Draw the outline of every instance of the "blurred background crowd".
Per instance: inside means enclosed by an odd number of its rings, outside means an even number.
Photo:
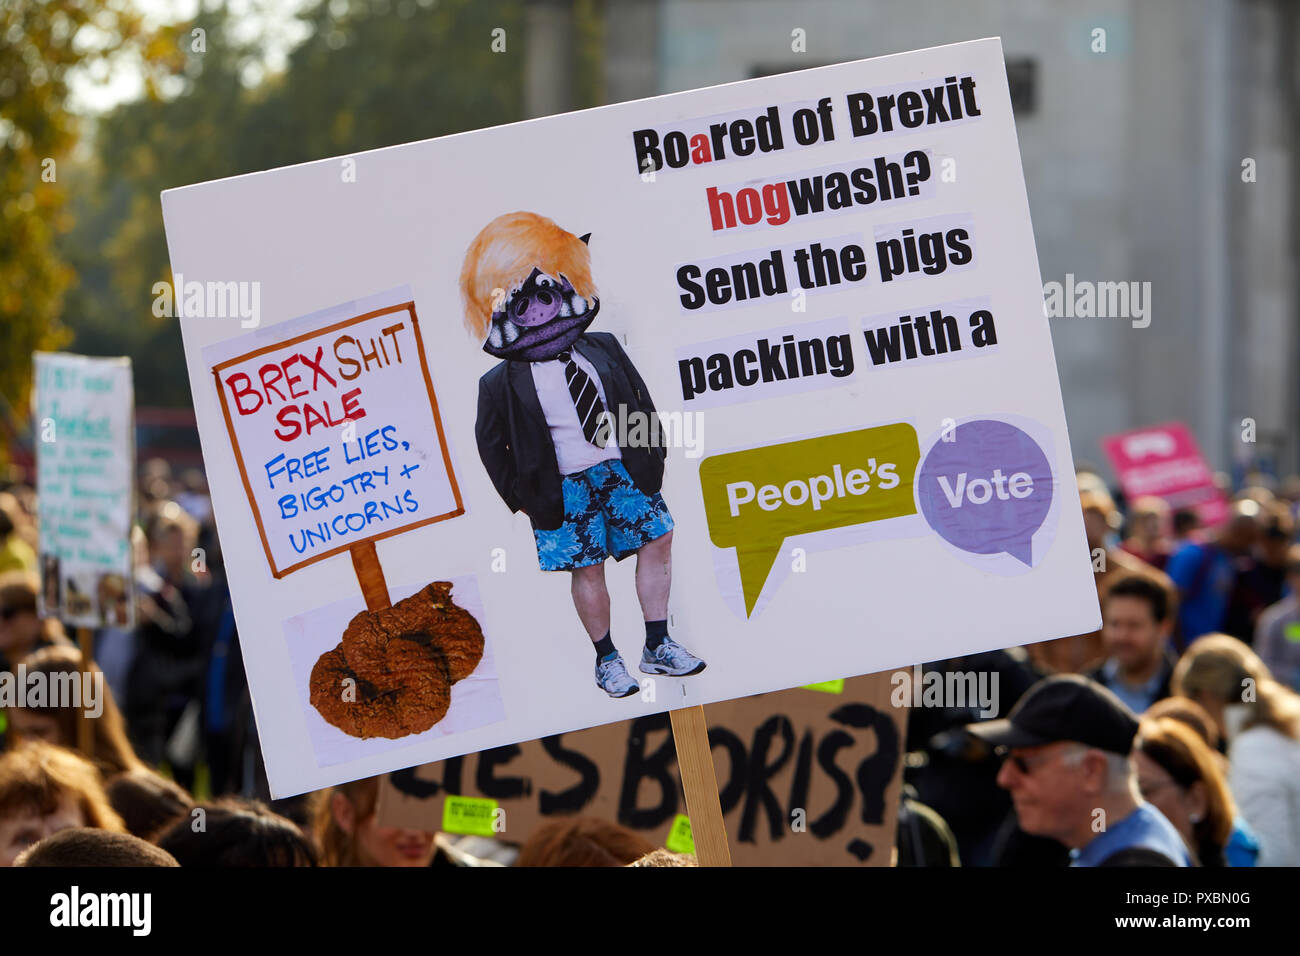
[[[1194,511],[1171,511],[1159,499],[1141,499],[1123,508],[1099,476],[1082,470],[1077,477],[1102,614],[1101,631],[924,665],[924,671],[997,674],[996,715],[973,700],[911,709],[896,845],[899,865],[1065,866],[1070,808],[1041,793],[1021,796],[1032,776],[1008,771],[1008,754],[992,751],[966,729],[981,720],[1006,717],[1029,689],[1052,675],[1074,674],[1107,689],[1140,721],[1130,764],[1139,796],[1175,825],[1196,865],[1300,865],[1300,545],[1300,478],[1277,485],[1261,474],[1231,495],[1228,519],[1210,530],[1199,527]],[[0,761],[0,864],[11,864],[23,850],[65,828],[90,827],[149,839],[193,865],[427,865],[517,861],[524,865],[625,865],[654,848],[615,820],[563,819],[506,842],[379,826],[375,818],[376,778],[273,804],[269,797],[218,540],[201,471],[174,472],[159,458],[142,468],[135,542],[138,626],[95,631],[93,662],[86,662],[57,619],[38,615],[35,493],[19,482],[0,490],[0,673],[102,671],[107,691],[87,747],[78,743],[78,707],[6,706]],[[195,806],[207,813],[204,839],[192,839]],[[1028,807],[1036,816],[1032,826],[1021,825]],[[1088,739],[1064,729],[1061,740]]]

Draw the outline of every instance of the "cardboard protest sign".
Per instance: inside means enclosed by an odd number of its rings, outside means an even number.
[[[1203,526],[1219,525],[1227,517],[1228,505],[1222,491],[1214,484],[1212,471],[1190,430],[1182,422],[1133,430],[1104,438],[1102,444],[1118,476],[1126,498],[1131,502],[1141,497],[1152,496],[1164,499],[1171,509],[1194,508]]]
[[[738,865],[890,865],[894,839],[906,736],[906,709],[892,706],[890,675],[881,674],[834,682],[825,692],[799,688],[705,706],[732,860]],[[475,833],[522,844],[542,823],[576,814],[616,821],[639,832],[653,844],[674,847],[689,828],[666,714],[657,714],[396,772],[382,778],[376,818],[382,826]]]
[[[135,621],[134,583],[130,533],[134,511],[135,465],[134,406],[131,364],[129,358],[93,358],[68,353],[39,353],[35,353],[35,407],[40,567],[41,571],[40,614],[60,617],[67,626],[133,628]]]
[[[218,527],[231,562],[229,577],[271,789],[275,796],[579,729],[913,663],[1095,630],[1099,616],[1048,328],[999,41],[983,40],[602,108],[169,191],[162,198],[174,273],[184,273],[182,333]],[[245,285],[258,316],[204,308],[206,292]]]

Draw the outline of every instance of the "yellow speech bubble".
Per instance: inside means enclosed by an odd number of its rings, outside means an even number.
[[[700,476],[710,537],[718,548],[736,547],[747,617],[751,613],[786,537],[916,514],[913,485],[920,456],[917,434],[911,424],[898,423],[710,456],[701,462]]]

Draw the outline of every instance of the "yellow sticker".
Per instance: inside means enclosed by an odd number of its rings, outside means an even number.
[[[665,844],[666,849],[675,853],[694,853],[695,849],[689,817],[683,814],[677,814]]]
[[[498,806],[496,799],[448,795],[444,802],[442,832],[493,837],[496,832],[493,827]]]
[[[1287,625],[1284,630],[1284,635],[1288,641],[1300,643],[1300,622],[1292,622]]]
[[[807,685],[803,685],[804,689],[833,694],[843,694],[845,679],[836,679],[833,680],[815,683]]]

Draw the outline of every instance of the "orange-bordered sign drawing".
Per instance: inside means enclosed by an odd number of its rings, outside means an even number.
[[[414,301],[405,301],[361,314],[260,347],[211,366],[233,452],[272,575],[277,579],[318,561],[348,551],[373,553],[373,542],[465,513],[426,357]],[[320,497],[321,484],[313,486],[314,498],[298,488],[277,498],[255,491],[249,468],[259,457],[254,442],[264,451],[271,435],[300,454],[290,459],[286,451],[261,464],[269,489],[274,489],[273,475],[288,475],[280,491],[331,470],[340,475],[337,465],[359,463],[369,456],[404,447],[415,459],[396,472],[391,454],[382,472],[365,469],[328,485],[329,492]],[[422,451],[427,435],[417,435],[408,428],[405,440],[396,425],[384,425],[359,440],[356,449],[340,446],[342,460],[329,461],[333,445],[317,449],[325,435],[338,435],[338,426],[352,424],[358,434],[398,413],[422,431],[431,424],[439,448]],[[301,553],[289,534],[294,551],[305,555],[298,561],[268,539],[267,519],[283,520],[289,507],[309,525],[315,521],[318,531],[303,530]],[[420,482],[421,491],[434,493],[435,513],[422,513],[412,489],[411,475],[425,464],[441,463],[442,473],[432,468]],[[357,489],[375,488],[382,473],[384,490],[391,492],[399,475],[407,480],[408,488],[396,493],[396,503],[361,501]],[[426,417],[412,364],[402,357],[403,334],[408,321],[428,408]],[[316,384],[323,378],[334,390],[323,397],[339,402],[323,412],[310,403],[292,404],[288,398],[318,397]],[[359,385],[345,392],[339,381],[356,382],[363,377],[387,376],[379,395]],[[318,519],[312,508],[324,509],[347,500],[363,510]],[[263,417],[255,425],[239,426],[249,415],[274,407],[272,395],[280,401],[280,412],[271,423]],[[305,344],[315,345],[315,356],[294,349]],[[296,391],[309,376],[314,383],[311,390]],[[250,410],[243,404],[248,395],[258,400]],[[302,417],[283,416],[289,409],[303,411]],[[380,334],[372,335],[366,352],[365,328]],[[282,471],[270,470],[282,458],[286,460]],[[360,518],[362,526],[354,530],[351,518]],[[267,358],[254,372],[253,360]],[[278,353],[283,356],[278,363],[269,359]],[[333,362],[323,356],[328,347]],[[346,540],[332,546],[336,536]]]

